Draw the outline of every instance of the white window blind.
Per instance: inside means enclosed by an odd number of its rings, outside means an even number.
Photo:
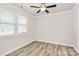
[[[27,31],[26,27],[27,29],[27,20],[25,16],[19,15],[18,16],[18,33],[26,32]]]
[[[14,24],[14,15],[10,14],[6,12],[1,12],[1,23],[3,23]]]
[[[0,36],[12,34],[14,34],[14,15],[13,15],[10,13],[5,11],[1,11],[0,16]]]

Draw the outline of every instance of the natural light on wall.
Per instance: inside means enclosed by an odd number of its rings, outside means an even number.
[[[0,36],[4,36],[4,35],[13,35],[13,34],[18,34],[18,33],[27,32],[28,17],[25,16],[23,15],[19,15],[17,14],[16,15],[14,13],[11,13],[11,11],[8,11],[8,10],[0,10]],[[16,31],[15,30],[16,30]],[[16,33],[15,33],[16,32]]]

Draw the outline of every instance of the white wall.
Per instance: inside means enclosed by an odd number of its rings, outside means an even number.
[[[24,11],[17,8],[11,5],[7,4],[0,4],[0,8],[3,8],[13,12],[16,14],[19,13],[20,14],[24,14],[24,15],[29,17],[28,24],[28,31],[29,29],[28,33],[24,33],[16,35],[13,35],[0,37],[0,55],[5,55],[23,46],[33,41],[33,37],[34,31],[33,30],[34,22],[33,24],[34,20],[32,20],[33,18],[34,17],[26,12],[24,12]]]
[[[70,11],[65,11],[54,14],[45,15],[43,16],[38,16],[36,17],[36,21],[35,32],[36,30],[35,35],[36,35],[35,38],[37,40],[43,41],[47,41],[53,43],[57,44],[56,43],[60,44],[73,45],[74,44],[73,40],[74,42],[74,20],[72,12],[72,10],[68,10]]]

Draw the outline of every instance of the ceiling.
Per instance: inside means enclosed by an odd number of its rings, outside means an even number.
[[[21,9],[24,10],[24,11],[36,16],[38,15],[42,15],[55,13],[63,11],[72,9],[75,4],[73,3],[46,3],[46,6],[56,4],[57,6],[57,7],[46,9],[51,13],[47,13],[43,11],[44,12],[36,13],[39,9],[38,8],[34,8],[30,7],[31,5],[36,6],[40,6],[41,3],[10,3],[15,6],[16,6],[16,7]],[[23,8],[20,7],[24,6],[23,7]]]

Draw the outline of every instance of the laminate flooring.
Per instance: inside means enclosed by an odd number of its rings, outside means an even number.
[[[61,45],[49,43],[45,42],[35,41],[27,45],[25,45],[25,46],[20,48],[20,49],[17,50],[12,52],[13,53],[9,53],[8,55],[5,56],[79,56],[79,54],[75,51],[73,47]]]

